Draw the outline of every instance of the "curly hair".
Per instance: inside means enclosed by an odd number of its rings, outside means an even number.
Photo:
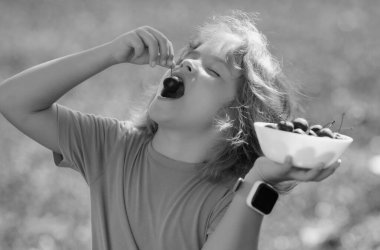
[[[201,43],[211,39],[221,32],[238,36],[241,41],[240,45],[232,49],[226,54],[226,60],[240,71],[237,94],[232,102],[227,106],[222,108],[214,119],[214,124],[221,133],[221,140],[213,147],[209,158],[200,170],[203,176],[212,181],[217,181],[234,178],[245,175],[252,167],[255,161],[262,153],[254,128],[254,122],[258,121],[271,122],[276,122],[290,118],[295,103],[294,99],[295,87],[287,81],[283,74],[279,63],[271,54],[268,49],[267,39],[255,26],[256,16],[242,11],[234,10],[231,15],[215,16],[198,28],[195,35],[188,45],[181,50],[177,63],[179,64],[188,51],[196,48]],[[145,111],[139,119],[135,119],[135,123],[152,135],[157,131],[158,125],[150,118]],[[141,110],[137,112],[141,114]]]

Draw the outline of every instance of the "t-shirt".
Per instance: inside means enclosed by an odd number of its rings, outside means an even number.
[[[54,104],[57,108],[57,119],[59,126],[59,142],[60,154],[53,151],[54,163],[60,167],[69,167],[81,173],[90,188],[92,240],[92,249],[97,250],[179,250],[199,250],[205,242],[208,236],[215,228],[225,212],[232,199],[232,193],[228,185],[212,183],[200,177],[198,169],[200,164],[193,164],[179,161],[169,158],[155,150],[148,135],[144,132],[131,126],[128,122],[98,115],[88,114],[73,110],[58,104]]]

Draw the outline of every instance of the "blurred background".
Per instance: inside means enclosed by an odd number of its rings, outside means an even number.
[[[333,1],[276,0],[192,1],[72,0],[0,0],[0,81],[34,65],[104,43],[127,31],[142,25],[150,25],[164,32],[178,50],[185,45],[195,27],[214,14],[225,14],[230,8],[259,13],[258,28],[268,37],[271,52],[282,62],[284,71],[292,81],[302,85],[303,96],[300,100],[302,109],[295,115],[307,118],[312,123],[325,124],[335,119],[339,125],[342,113],[346,113],[342,133],[354,137],[354,142],[342,157],[342,165],[334,175],[320,183],[300,184],[289,194],[281,198],[273,213],[264,220],[260,241],[260,249],[380,249],[380,74],[379,67],[380,57],[379,34],[380,18],[380,1],[337,0]],[[54,164],[51,152],[27,137],[12,126],[4,117],[0,116],[0,249],[91,249],[89,190],[81,176],[72,170],[57,168]],[[130,103],[137,98],[142,85],[156,83],[165,69],[157,67],[153,69],[147,66],[118,65],[99,74],[73,89],[60,99],[59,103],[80,111],[114,117],[123,120],[128,120]]]

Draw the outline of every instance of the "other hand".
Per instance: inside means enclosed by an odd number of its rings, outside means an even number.
[[[321,181],[325,179],[334,173],[341,163],[340,159],[334,163],[328,166],[322,163],[318,164],[315,168],[309,169],[297,167],[293,166],[292,161],[292,157],[288,156],[286,159],[284,164],[280,164],[270,160],[265,157],[259,157],[256,161],[253,167],[248,174],[249,175],[256,174],[262,179],[270,184],[275,185],[281,182],[286,181],[299,181],[297,182]]]

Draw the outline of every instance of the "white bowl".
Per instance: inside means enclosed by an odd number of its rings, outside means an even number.
[[[264,126],[271,123],[259,122],[255,122],[254,125],[260,146],[265,156],[269,159],[281,164],[285,163],[285,159],[288,155],[292,156],[294,166],[305,168],[313,168],[322,163],[329,166],[339,159],[339,158],[351,143],[354,140],[350,137],[342,135],[344,139],[334,139],[326,137],[319,137],[294,133],[266,127]]]

